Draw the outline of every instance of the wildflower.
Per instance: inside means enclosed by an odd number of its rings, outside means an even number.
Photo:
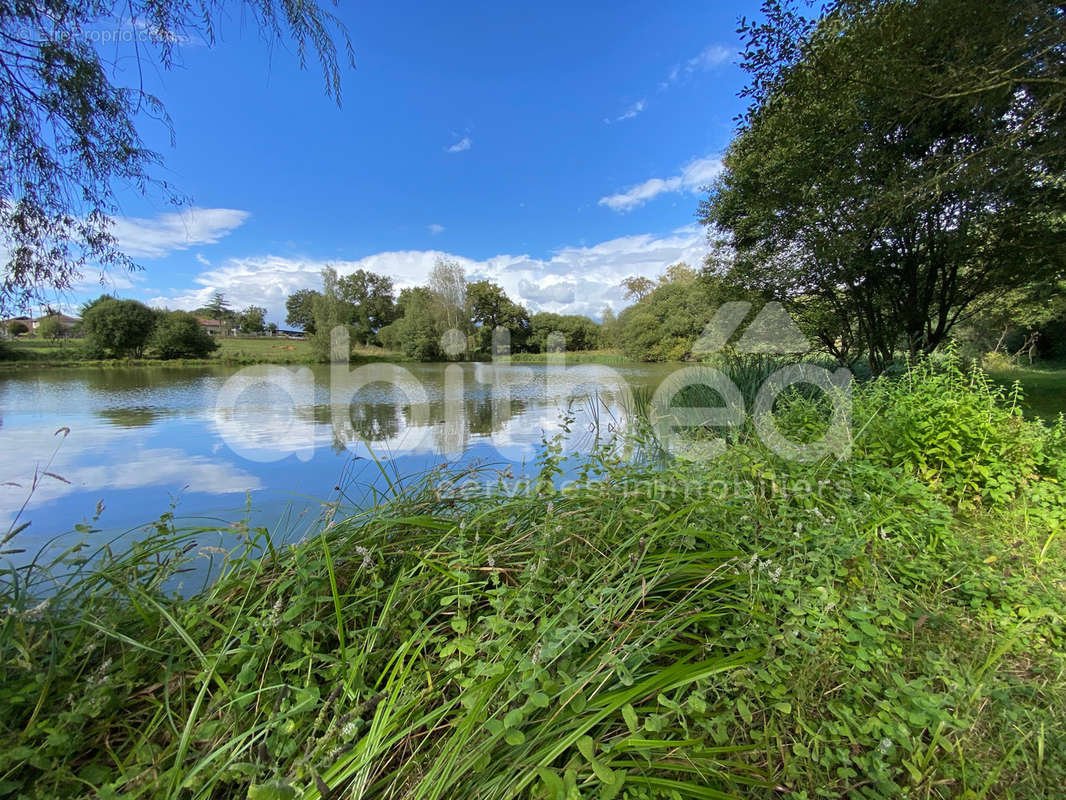
[[[891,748],[893,744],[892,740],[886,737],[881,740],[878,746],[878,750],[883,754],[887,753]]]
[[[341,736],[344,739],[350,739],[356,733],[358,726],[356,720],[351,720],[342,727]]]
[[[496,564],[494,557],[490,554],[487,559],[487,566],[491,569],[495,568]]]

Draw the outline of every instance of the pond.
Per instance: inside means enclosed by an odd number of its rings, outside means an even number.
[[[95,544],[125,532],[130,536],[173,506],[179,524],[225,527],[245,516],[285,537],[298,537],[310,530],[327,502],[339,499],[345,507],[364,507],[396,480],[409,480],[442,463],[485,465],[487,474],[509,467],[516,476],[529,474],[544,439],[556,435],[567,408],[575,417],[565,444],[569,450],[587,449],[595,439],[592,430],[612,431],[624,414],[626,386],[654,385],[677,366],[523,365],[463,364],[380,364],[361,367],[163,367],[24,370],[0,375],[0,522],[0,532],[30,522],[8,546],[25,550],[14,561],[57,552],[77,535],[75,525],[90,525]]]

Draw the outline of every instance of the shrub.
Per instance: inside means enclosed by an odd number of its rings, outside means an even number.
[[[193,358],[205,357],[218,348],[218,344],[211,335],[204,330],[193,314],[181,311],[163,313],[157,323],[150,343],[160,358],[167,359],[188,357]]]
[[[24,322],[17,320],[13,320],[8,323],[7,327],[7,331],[10,336],[14,337],[25,334],[29,332],[29,327]]]
[[[1001,506],[1050,473],[1054,463],[1047,446],[1051,441],[1046,428],[1022,420],[1020,386],[1009,392],[991,383],[983,371],[976,367],[966,372],[956,354],[950,353],[922,361],[898,378],[881,378],[872,382],[856,395],[856,417],[866,420],[856,443],[872,463],[903,467],[961,507]]]
[[[156,313],[138,301],[107,298],[96,303],[84,313],[83,326],[89,352],[103,352],[117,358],[142,355],[155,327]]]
[[[47,340],[56,341],[63,336],[64,332],[58,316],[54,315],[50,315],[39,321],[37,328],[37,332],[40,337]]]

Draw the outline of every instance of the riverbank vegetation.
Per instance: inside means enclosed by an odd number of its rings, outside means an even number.
[[[647,462],[607,445],[567,467],[557,442],[547,442],[537,473],[523,484],[493,470],[434,473],[374,509],[352,512],[328,502],[316,535],[285,545],[277,532],[237,525],[223,534],[181,529],[171,510],[128,552],[74,550],[57,564],[10,569],[3,574],[0,625],[0,796],[283,798],[363,797],[704,798],[743,797],[1046,797],[1066,781],[1066,571],[1061,530],[1066,516],[1066,429],[1022,420],[1016,397],[950,360],[856,386],[852,458],[806,464],[778,459],[746,427],[713,463]],[[777,423],[793,437],[817,435],[820,410],[796,394],[778,406]],[[199,589],[190,585],[210,562],[218,579]],[[234,553],[216,548],[234,534],[241,544]]]

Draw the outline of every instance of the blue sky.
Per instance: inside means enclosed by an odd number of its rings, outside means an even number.
[[[109,288],[121,295],[176,309],[196,307],[218,289],[236,306],[265,305],[273,321],[284,323],[284,298],[297,288],[318,286],[318,271],[330,262],[343,273],[362,267],[391,276],[398,288],[422,283],[438,255],[459,259],[471,278],[490,277],[531,309],[599,315],[604,305],[623,306],[618,280],[630,274],[654,276],[677,259],[697,264],[706,250],[704,233],[694,224],[700,185],[712,179],[740,111],[737,18],[756,13],[756,3],[540,4],[533,6],[403,3],[357,6],[343,3],[338,10],[354,43],[358,69],[344,71],[341,109],[325,96],[317,63],[302,72],[292,51],[266,45],[251,24],[232,17],[213,49],[193,42],[182,49],[179,66],[170,71],[146,70],[145,84],[163,100],[175,126],[175,146],[161,125],[146,121],[141,133],[166,159],[161,176],[193,200],[178,213],[157,197],[124,193],[115,231],[145,270],[130,277],[111,275]],[[79,298],[99,291],[89,274]],[[127,59],[124,80],[134,80],[134,64]]]

